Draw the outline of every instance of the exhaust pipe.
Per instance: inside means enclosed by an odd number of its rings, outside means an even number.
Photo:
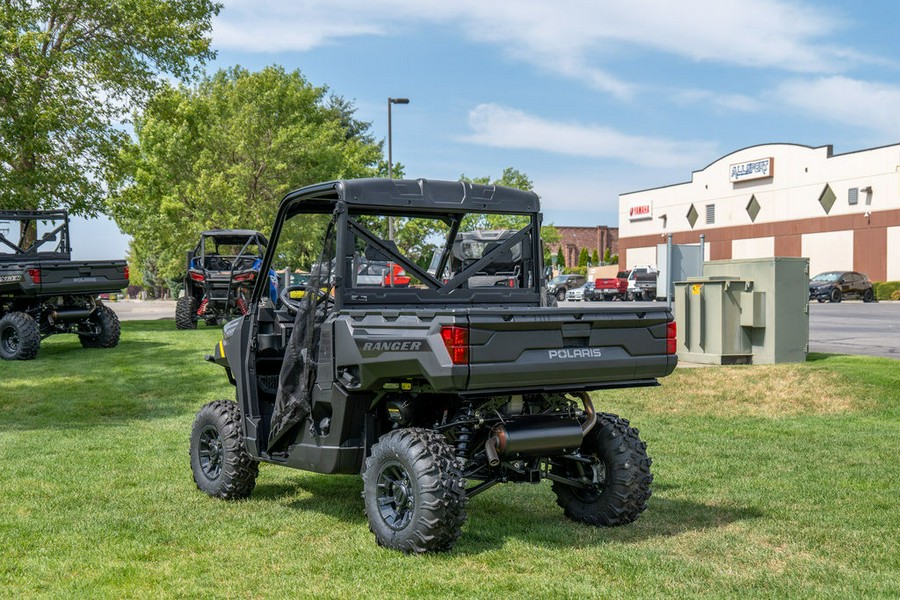
[[[67,322],[79,321],[88,318],[94,311],[94,307],[89,308],[58,308],[51,312],[50,316],[54,322],[58,321]]]
[[[492,467],[498,466],[501,461],[500,457],[542,456],[573,451],[582,445],[584,437],[596,426],[597,416],[589,396],[585,391],[575,395],[582,401],[587,419],[582,425],[577,419],[546,415],[539,415],[519,418],[495,426],[484,447],[488,464]]]

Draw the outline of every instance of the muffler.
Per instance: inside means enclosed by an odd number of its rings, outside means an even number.
[[[597,419],[592,403],[587,393],[583,392],[577,395],[582,400],[587,418],[583,424],[574,418],[546,415],[524,416],[496,425],[485,445],[485,452],[489,465],[493,467],[500,465],[501,457],[514,458],[532,456],[545,456],[572,452],[581,446],[584,436],[595,426]]]
[[[53,322],[70,322],[79,321],[87,318],[95,311],[94,307],[85,308],[77,307],[62,307],[54,309],[49,315]]]

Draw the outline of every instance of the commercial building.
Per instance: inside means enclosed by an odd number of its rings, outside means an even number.
[[[671,233],[675,244],[698,243],[701,233],[705,236],[707,260],[792,256],[809,258],[811,275],[828,270],[854,270],[866,273],[873,281],[900,280],[900,144],[835,155],[831,146],[811,147],[793,144],[764,144],[738,150],[693,173],[689,182],[622,194],[619,198],[619,263],[624,267],[656,263],[656,247]]]

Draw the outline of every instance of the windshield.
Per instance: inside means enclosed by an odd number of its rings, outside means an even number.
[[[552,284],[559,284],[563,283],[568,279],[564,276],[557,276],[552,279],[549,283]]]
[[[842,273],[840,272],[826,272],[817,275],[811,279],[812,281],[819,282],[832,282],[837,281],[841,277]]]

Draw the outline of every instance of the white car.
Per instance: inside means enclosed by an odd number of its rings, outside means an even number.
[[[584,297],[584,293],[587,287],[593,283],[586,283],[579,287],[568,290],[565,295],[565,301],[583,301]]]

